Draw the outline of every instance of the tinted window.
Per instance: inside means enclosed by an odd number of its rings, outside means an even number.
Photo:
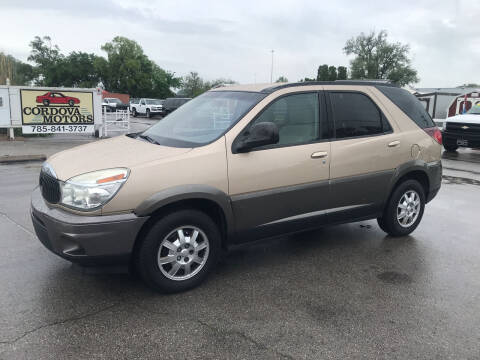
[[[308,143],[319,139],[320,129],[318,95],[317,93],[305,93],[286,96],[279,99],[270,104],[252,124],[263,122],[273,122],[278,126],[279,132],[279,145],[290,145]]]
[[[435,124],[428,113],[418,99],[407,91],[403,89],[395,87],[378,86],[377,88],[386,96],[408,116],[420,127],[423,128],[435,127]]]
[[[336,138],[345,138],[378,134],[383,132],[382,120],[382,116],[379,110],[369,97],[363,94],[358,93],[338,92],[330,93],[330,96],[335,126]]]

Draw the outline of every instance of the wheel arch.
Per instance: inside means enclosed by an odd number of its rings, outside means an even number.
[[[228,239],[232,235],[234,227],[232,207],[228,195],[216,188],[204,185],[184,185],[164,190],[157,193],[144,200],[134,211],[137,216],[150,216],[149,220],[143,225],[139,233],[135,242],[137,244],[139,239],[143,236],[157,219],[165,214],[178,210],[188,208],[200,210],[210,216],[219,226],[222,236],[222,246],[226,248],[228,244]]]
[[[397,168],[395,171],[391,181],[387,199],[384,204],[385,207],[390,200],[392,194],[397,187],[402,183],[407,180],[412,179],[418,181],[421,185],[424,190],[425,199],[427,198],[430,191],[431,183],[429,175],[429,168],[428,164],[424,161],[420,160],[415,160],[406,163]]]

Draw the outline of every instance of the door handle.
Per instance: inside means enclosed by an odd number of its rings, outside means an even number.
[[[400,141],[396,140],[397,141],[393,141],[388,144],[388,147],[395,147],[399,145],[400,145]]]
[[[311,158],[315,159],[316,158],[324,158],[328,156],[328,153],[323,151],[318,151],[320,152],[315,152],[311,154]]]

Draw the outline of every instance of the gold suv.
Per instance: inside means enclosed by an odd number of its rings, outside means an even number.
[[[441,184],[441,134],[418,100],[405,90],[389,84],[353,81],[233,86],[214,89],[192,100],[144,132],[117,137],[77,147],[54,155],[42,167],[39,186],[32,194],[32,220],[38,237],[47,248],[65,259],[84,264],[125,262],[134,265],[145,281],[154,288],[166,292],[182,291],[200,283],[215,264],[221,253],[231,245],[323,226],[376,218],[380,227],[391,236],[403,236],[412,232],[421,221],[425,206],[437,193]]]

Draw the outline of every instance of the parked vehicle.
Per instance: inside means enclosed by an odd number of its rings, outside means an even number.
[[[191,98],[167,98],[165,101],[164,106],[165,114],[168,114],[174,111],[184,104],[191,100]]]
[[[113,112],[119,110],[126,110],[128,109],[128,105],[123,103],[120,99],[116,98],[104,98],[102,104],[102,108],[106,109],[107,112]]]
[[[376,218],[381,229],[392,236],[405,236],[414,231],[422,219],[425,205],[435,197],[440,188],[442,175],[441,154],[441,134],[418,100],[405,90],[388,84],[355,81],[280,84],[266,87],[259,85],[222,87],[198,96],[144,132],[117,137],[55,154],[42,167],[39,186],[32,194],[32,220],[39,239],[51,251],[70,261],[87,264],[106,262],[133,264],[147,284],[163,292],[182,291],[197,285],[205,278],[223,252],[235,244],[324,226]]]
[[[150,118],[156,115],[165,115],[164,109],[163,105],[165,100],[155,99],[142,98],[137,100],[139,102],[130,104],[130,108],[132,116],[136,117],[138,115],[144,115]]]
[[[43,95],[39,96],[36,97],[36,102],[39,103],[43,104],[44,106],[48,106],[51,104],[68,104],[69,106],[73,106],[80,103],[79,99],[75,97],[66,96],[63,94],[59,92],[48,92]]]
[[[446,119],[443,134],[443,145],[446,151],[453,152],[457,150],[460,147],[480,148],[480,104],[478,104],[469,109],[465,114],[453,116]]]

